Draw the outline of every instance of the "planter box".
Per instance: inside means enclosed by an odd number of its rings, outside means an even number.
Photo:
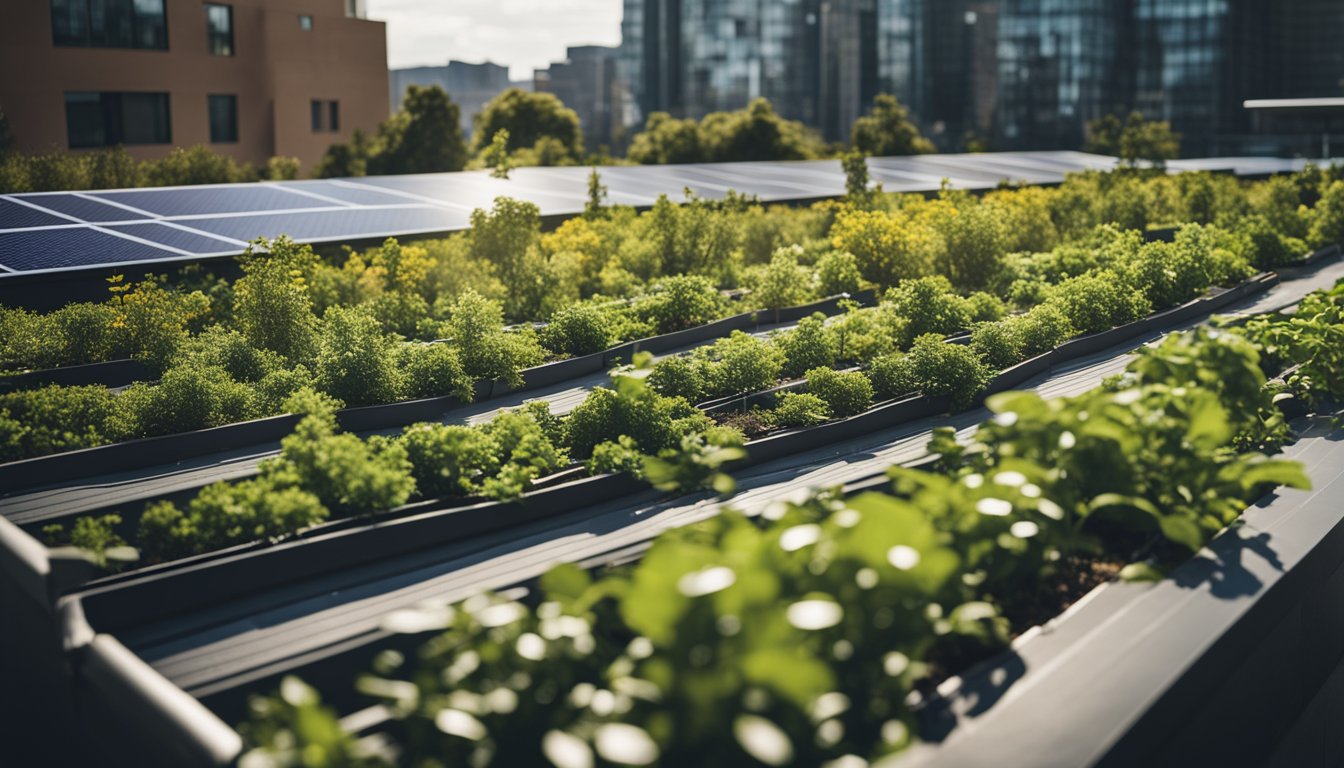
[[[151,378],[152,374],[148,367],[138,360],[123,359],[111,361],[33,371],[26,373],[0,377],[0,393],[10,391],[36,388],[52,384],[69,386],[88,385],[100,385],[108,387],[120,387]]]
[[[1056,619],[1023,635],[1008,652],[944,684],[922,713],[925,742],[885,766],[1040,766],[1233,765],[1326,766],[1344,761],[1344,731],[1338,724],[1344,705],[1344,503],[1344,433],[1317,429],[1288,451],[1309,466],[1314,491],[1282,490],[1269,494],[1165,581],[1149,584],[1108,582]]]

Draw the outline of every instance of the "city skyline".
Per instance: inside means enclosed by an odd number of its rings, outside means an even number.
[[[457,0],[451,7],[435,0],[368,0],[369,18],[387,22],[388,67],[394,69],[422,66],[440,66],[453,59],[478,63],[488,61],[509,67],[511,80],[530,80],[534,70],[564,59],[567,46],[620,44],[621,0],[548,0],[543,4],[528,0]]]

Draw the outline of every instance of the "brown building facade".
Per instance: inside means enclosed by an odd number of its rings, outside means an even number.
[[[349,139],[354,129],[372,130],[389,114],[385,24],[363,18],[363,0],[39,0],[0,0],[0,109],[7,115],[18,150],[32,152],[122,146],[141,160],[162,157],[174,147],[201,145],[241,161],[261,164],[274,155],[297,157],[308,170],[332,143]]]

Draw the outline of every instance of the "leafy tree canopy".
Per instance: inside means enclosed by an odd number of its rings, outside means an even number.
[[[1166,160],[1179,156],[1181,135],[1172,130],[1169,121],[1148,121],[1139,111],[1133,111],[1123,122],[1115,115],[1107,115],[1088,123],[1085,151],[1118,156],[1125,165],[1134,166],[1141,160],[1150,161],[1156,168],[1164,167]]]
[[[530,92],[512,87],[493,98],[474,119],[474,148],[478,153],[488,148],[499,131],[506,129],[509,153],[525,149],[530,150],[542,142],[547,153],[554,154],[557,150],[575,161],[583,155],[583,136],[578,115],[553,94],[542,92]]]
[[[823,155],[825,151],[820,139],[802,123],[781,118],[767,99],[755,99],[744,110],[711,113],[698,122],[691,119],[675,119],[663,111],[651,114],[642,133],[635,137],[627,158],[640,164],[807,159]]]
[[[886,156],[931,153],[935,151],[933,143],[922,135],[909,117],[908,109],[890,94],[878,94],[869,112],[855,121],[851,131],[851,142],[855,150],[869,156]]]

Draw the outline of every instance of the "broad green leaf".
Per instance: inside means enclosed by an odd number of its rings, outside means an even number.
[[[1164,536],[1169,540],[1182,545],[1193,551],[1198,550],[1204,544],[1204,536],[1198,525],[1187,517],[1170,515],[1160,517],[1158,521]]]
[[[1163,580],[1167,576],[1164,572],[1149,562],[1138,562],[1125,565],[1119,573],[1119,577],[1122,581],[1137,582],[1155,582]]]

